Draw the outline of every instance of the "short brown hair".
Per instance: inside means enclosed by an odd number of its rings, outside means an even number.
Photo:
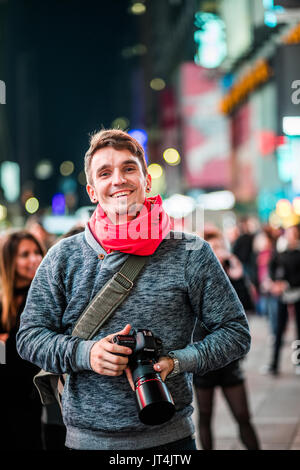
[[[135,156],[140,160],[142,167],[143,172],[145,176],[148,174],[147,170],[147,166],[144,153],[144,150],[140,143],[126,132],[118,129],[104,129],[92,135],[90,139],[90,146],[88,150],[85,155],[85,172],[87,181],[90,185],[92,183],[92,179],[90,173],[91,161],[93,156],[99,149],[110,146],[117,150],[128,150]]]

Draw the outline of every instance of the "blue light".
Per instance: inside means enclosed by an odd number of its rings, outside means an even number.
[[[127,133],[130,135],[138,141],[143,147],[147,144],[148,138],[147,132],[142,129],[133,129]]]
[[[145,154],[146,163],[148,164],[147,149],[147,147],[148,135],[146,131],[142,129],[133,129],[128,132],[128,133],[130,136],[134,138],[140,143],[144,150]]]
[[[264,15],[264,22],[266,26],[271,27],[276,27],[277,25],[277,19],[276,14],[272,11],[266,11]]]
[[[52,213],[55,215],[64,215],[65,213],[65,198],[64,194],[60,193],[56,193],[52,198]]]
[[[291,182],[293,174],[293,157],[290,146],[288,145],[282,145],[277,148],[277,164],[279,177],[282,182],[286,183]]]
[[[274,8],[274,0],[263,0],[263,4],[264,8],[269,10]]]
[[[215,68],[219,66],[226,57],[227,51],[225,32],[225,23],[216,15],[210,13],[196,12],[194,25],[199,28],[194,34],[194,40],[197,46],[197,50],[194,59],[195,63],[206,68]]]

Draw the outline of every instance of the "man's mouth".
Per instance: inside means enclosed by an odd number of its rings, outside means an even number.
[[[131,190],[123,190],[125,191],[120,191],[115,193],[110,196],[114,198],[126,197],[130,195],[133,191]]]

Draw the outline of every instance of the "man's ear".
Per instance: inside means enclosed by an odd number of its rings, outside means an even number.
[[[86,187],[86,189],[92,203],[96,203],[97,201],[97,197],[96,197],[94,188],[89,184],[87,184]]]
[[[151,179],[151,175],[148,173],[146,177],[146,191],[149,192],[151,191],[151,185],[152,187]]]

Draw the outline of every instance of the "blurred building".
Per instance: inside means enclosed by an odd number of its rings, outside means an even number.
[[[296,206],[299,194],[299,154],[298,150],[300,133],[299,117],[300,111],[297,89],[299,85],[300,69],[299,57],[300,45],[300,1],[262,1],[258,0],[234,2],[230,0],[218,1],[219,12],[226,25],[228,54],[221,66],[224,90],[220,108],[229,121],[231,130],[231,186],[241,211],[256,210],[261,220],[265,222],[270,221],[274,224],[287,225],[298,221],[299,210]]]
[[[300,1],[238,0],[192,1],[178,2],[150,2],[145,13],[143,29],[151,55],[146,55],[143,70],[147,72],[146,88],[152,76],[160,78],[162,82],[156,93],[148,87],[146,93],[146,117],[144,124],[149,131],[149,141],[151,161],[159,163],[164,171],[158,172],[161,184],[160,189],[167,198],[179,192],[191,196],[197,201],[204,201],[203,194],[221,195],[223,190],[229,190],[235,198],[234,213],[238,215],[249,214],[258,215],[261,221],[284,226],[298,221],[300,199],[299,184],[300,173],[298,152],[300,84],[299,41]],[[172,167],[163,160],[163,151],[172,146],[180,152],[181,160],[178,166]],[[213,219],[212,205],[204,207]],[[232,204],[224,201],[223,210],[232,208]],[[216,208],[222,213],[222,205],[215,199]]]

